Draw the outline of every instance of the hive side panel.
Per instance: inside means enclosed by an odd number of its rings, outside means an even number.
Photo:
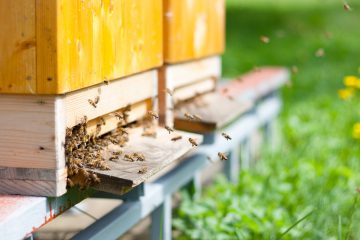
[[[166,63],[175,63],[209,56],[222,53],[224,50],[225,26],[225,4],[224,0],[201,0],[195,1],[173,0],[164,0],[164,46],[165,50],[164,59]]]
[[[37,93],[56,93],[58,88],[57,65],[57,8],[58,0],[36,0],[36,30],[37,54],[36,58],[37,84]]]
[[[147,1],[137,0],[121,0],[117,1],[103,0],[86,1],[76,0],[59,0],[58,11],[58,48],[59,52],[58,59],[58,65],[59,87],[57,93],[64,93],[100,83],[105,80],[111,80],[126,76],[162,65],[162,0],[151,0]]]
[[[63,132],[61,137],[55,131],[60,127],[55,127],[56,110],[55,97],[34,96],[0,95],[0,162],[0,167],[21,168],[58,169],[65,168],[64,157],[60,158],[56,156],[64,156],[63,143],[65,137]],[[63,124],[63,130],[66,126]]]
[[[0,0],[0,93],[35,93],[36,89],[36,51],[35,28],[35,0]]]

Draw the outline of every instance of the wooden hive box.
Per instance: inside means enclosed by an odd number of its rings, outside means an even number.
[[[106,80],[112,80],[157,67],[162,65],[162,0],[156,0],[87,0],[0,0],[0,93],[43,94],[61,94],[98,84]]]
[[[162,64],[162,0],[143,0],[94,0],[90,1],[74,0],[0,0],[0,193],[46,196],[60,196],[66,192],[67,179],[69,175],[69,159],[65,157],[67,142],[67,130],[82,123],[86,115],[86,134],[99,136],[110,132],[129,123],[140,121],[156,106],[158,75],[155,69]],[[176,142],[171,140],[178,132],[170,134],[164,129],[157,128],[154,120],[157,138],[144,139],[139,128],[128,130],[129,141],[125,148],[114,146],[108,147],[101,153],[111,170],[83,169],[97,174],[101,182],[94,187],[101,190],[121,194],[139,184],[193,149],[188,141],[189,137],[202,141],[200,136],[182,133],[183,138]],[[142,150],[147,161],[130,163],[124,160],[124,156],[119,157],[116,162],[110,162],[111,152],[120,149],[126,153]],[[126,123],[121,123],[116,114],[131,107]],[[142,174],[137,173],[145,164],[148,169]],[[100,121],[105,123],[98,128]]]
[[[216,91],[217,83],[221,75],[221,59],[220,55],[223,53],[225,44],[225,0],[204,0],[194,1],[172,0],[164,0],[164,60],[165,64],[159,72],[159,110],[162,124],[170,126],[174,124],[175,128],[183,130],[201,133],[206,133],[222,127],[244,112],[249,107],[231,101]],[[202,119],[194,119],[190,120],[184,116],[184,112],[193,115],[200,116]]]

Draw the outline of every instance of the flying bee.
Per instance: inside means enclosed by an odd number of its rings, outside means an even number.
[[[232,138],[227,134],[223,132],[221,135],[227,140],[232,140]]]
[[[188,139],[192,146],[192,147],[197,146],[198,146],[198,144],[195,139],[191,138]]]
[[[94,103],[97,105],[98,104],[100,100],[100,96],[96,96],[94,100]]]
[[[165,88],[167,89],[163,90],[171,96],[173,96],[173,90],[172,92],[169,88]]]
[[[133,157],[137,158],[138,161],[145,161],[145,156],[143,154],[139,153],[135,153],[134,152]]]
[[[165,128],[169,133],[170,135],[172,131],[173,132],[175,130],[168,126],[165,126]]]
[[[344,3],[344,7],[343,5],[345,11],[350,11],[351,9],[350,5],[348,3]]]
[[[265,44],[268,44],[270,42],[270,38],[266,36],[260,36],[260,41]]]
[[[88,99],[89,104],[95,108],[97,107],[96,103],[92,100],[90,99]]]
[[[153,111],[149,110],[148,113],[148,115],[154,118],[154,119],[158,119],[159,118],[158,114]]]
[[[202,121],[201,120],[203,119],[201,117],[195,114],[193,116],[194,120]]]
[[[139,169],[138,172],[140,174],[145,174],[147,171],[148,170],[147,167],[143,167]]]
[[[195,119],[193,115],[186,113],[184,113],[184,117],[188,119],[189,120],[194,120]]]
[[[173,141],[174,141],[174,142],[179,140],[183,138],[181,137],[183,136],[179,135],[174,137],[170,140]]]
[[[220,160],[225,161],[223,160],[228,160],[228,158],[224,153],[218,152],[218,157],[219,155]]]

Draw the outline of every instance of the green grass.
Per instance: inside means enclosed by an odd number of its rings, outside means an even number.
[[[342,79],[344,75],[356,74],[360,65],[360,1],[347,1],[353,7],[351,12],[344,11],[342,0],[306,0],[302,1],[290,0],[230,0],[227,6],[227,50],[223,59],[224,75],[229,77],[238,75],[257,66],[270,65],[297,66],[299,70],[298,74],[294,75],[292,87],[283,89],[284,109],[280,117],[280,121],[283,140],[281,147],[274,152],[263,150],[262,158],[255,168],[241,173],[239,185],[231,185],[222,177],[217,179],[216,183],[205,190],[200,200],[192,201],[184,193],[183,200],[174,218],[174,226],[184,239],[279,239],[287,239],[360,239],[360,213],[357,189],[360,185],[360,143],[351,138],[352,125],[360,119],[360,102],[358,98],[344,103],[337,98],[337,90],[342,87]],[[264,44],[258,40],[261,35],[270,36],[270,44]],[[325,49],[325,56],[321,58],[315,57],[315,51],[320,48]],[[326,37],[326,32],[331,33],[331,38]]]

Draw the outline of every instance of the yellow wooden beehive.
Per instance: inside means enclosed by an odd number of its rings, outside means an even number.
[[[157,67],[162,64],[162,0],[156,0],[25,0],[0,0],[0,93],[43,94],[61,94],[97,84],[105,80],[112,80]]]
[[[67,128],[71,128],[81,123],[82,119],[87,119],[89,131],[96,131],[99,119],[107,120],[98,134],[107,133],[119,126],[119,121],[113,114],[129,105],[132,109],[129,115],[129,123],[143,118],[149,110],[153,109],[157,86],[157,73],[155,69],[163,64],[163,49],[162,0],[0,0],[0,193],[9,193],[48,196],[59,196],[66,192],[67,169],[65,155],[65,133]]]
[[[198,0],[194,1],[188,0],[164,0],[164,61],[167,63],[175,63],[202,58],[223,53],[224,49],[225,31],[225,4],[224,0]]]
[[[161,123],[172,126],[173,122],[173,110],[175,103],[189,99],[197,95],[213,91],[216,87],[217,80],[221,75],[221,59],[220,55],[223,53],[225,44],[225,0],[199,0],[195,1],[187,0],[164,0],[163,11],[164,37],[164,60],[165,64],[162,68],[159,75],[159,110],[161,119]],[[164,88],[173,92],[171,97],[164,93]]]

